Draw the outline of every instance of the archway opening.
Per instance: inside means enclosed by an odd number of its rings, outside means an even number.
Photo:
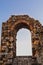
[[[32,56],[32,44],[31,37],[31,33],[28,29],[24,28],[20,29],[17,33],[16,40],[17,38],[16,45],[16,56]]]

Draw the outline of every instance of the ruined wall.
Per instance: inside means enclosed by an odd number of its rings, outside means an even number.
[[[7,21],[2,23],[2,31],[1,42],[1,46],[0,59],[0,65],[43,65],[43,27],[38,20],[36,20],[26,15],[20,15],[16,16],[14,15],[10,17]],[[16,36],[19,29],[22,29],[20,28],[25,28],[29,29],[31,33],[32,43],[32,53],[33,55],[29,57],[17,57],[16,54]]]

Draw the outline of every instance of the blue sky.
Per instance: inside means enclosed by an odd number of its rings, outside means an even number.
[[[1,26],[2,22],[6,22],[4,21],[8,20],[8,18],[12,15],[18,15],[25,14],[29,15],[29,16],[39,20],[43,26],[43,0],[0,0],[0,33],[1,31]]]
[[[26,14],[29,15],[29,16],[39,20],[43,26],[43,0],[0,0],[0,32],[1,30],[1,26],[2,22],[4,22],[12,15],[19,15],[24,14],[22,15]]]
[[[18,14],[22,15],[20,14],[26,14],[36,19],[38,19],[43,25],[43,0],[0,0],[0,25],[1,27],[1,23],[6,21],[11,15],[18,15],[16,14],[20,15]]]
[[[23,14],[29,15],[29,16],[34,18],[35,19],[39,20],[42,25],[43,25],[43,0],[0,0],[0,39],[1,37],[1,32],[2,22],[7,22],[5,21],[9,19],[8,18],[12,15],[23,15],[21,14],[25,15]]]

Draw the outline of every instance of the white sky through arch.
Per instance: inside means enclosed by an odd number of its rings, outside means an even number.
[[[31,32],[27,29],[24,28],[20,29],[17,33],[16,40],[17,38],[16,45],[16,56],[32,56],[32,43],[31,36]]]

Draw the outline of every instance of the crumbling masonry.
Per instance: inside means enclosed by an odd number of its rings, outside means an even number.
[[[43,65],[43,27],[38,20],[36,20],[32,18],[27,15],[17,15],[19,16],[12,15],[7,21],[2,23],[2,29],[1,42],[1,46],[0,59],[0,65]],[[26,57],[28,56],[23,56],[19,57],[21,56],[16,56],[16,38],[17,32],[20,31],[18,30],[22,28],[25,28],[29,30],[30,30],[31,34],[32,42],[32,56],[31,56]]]

